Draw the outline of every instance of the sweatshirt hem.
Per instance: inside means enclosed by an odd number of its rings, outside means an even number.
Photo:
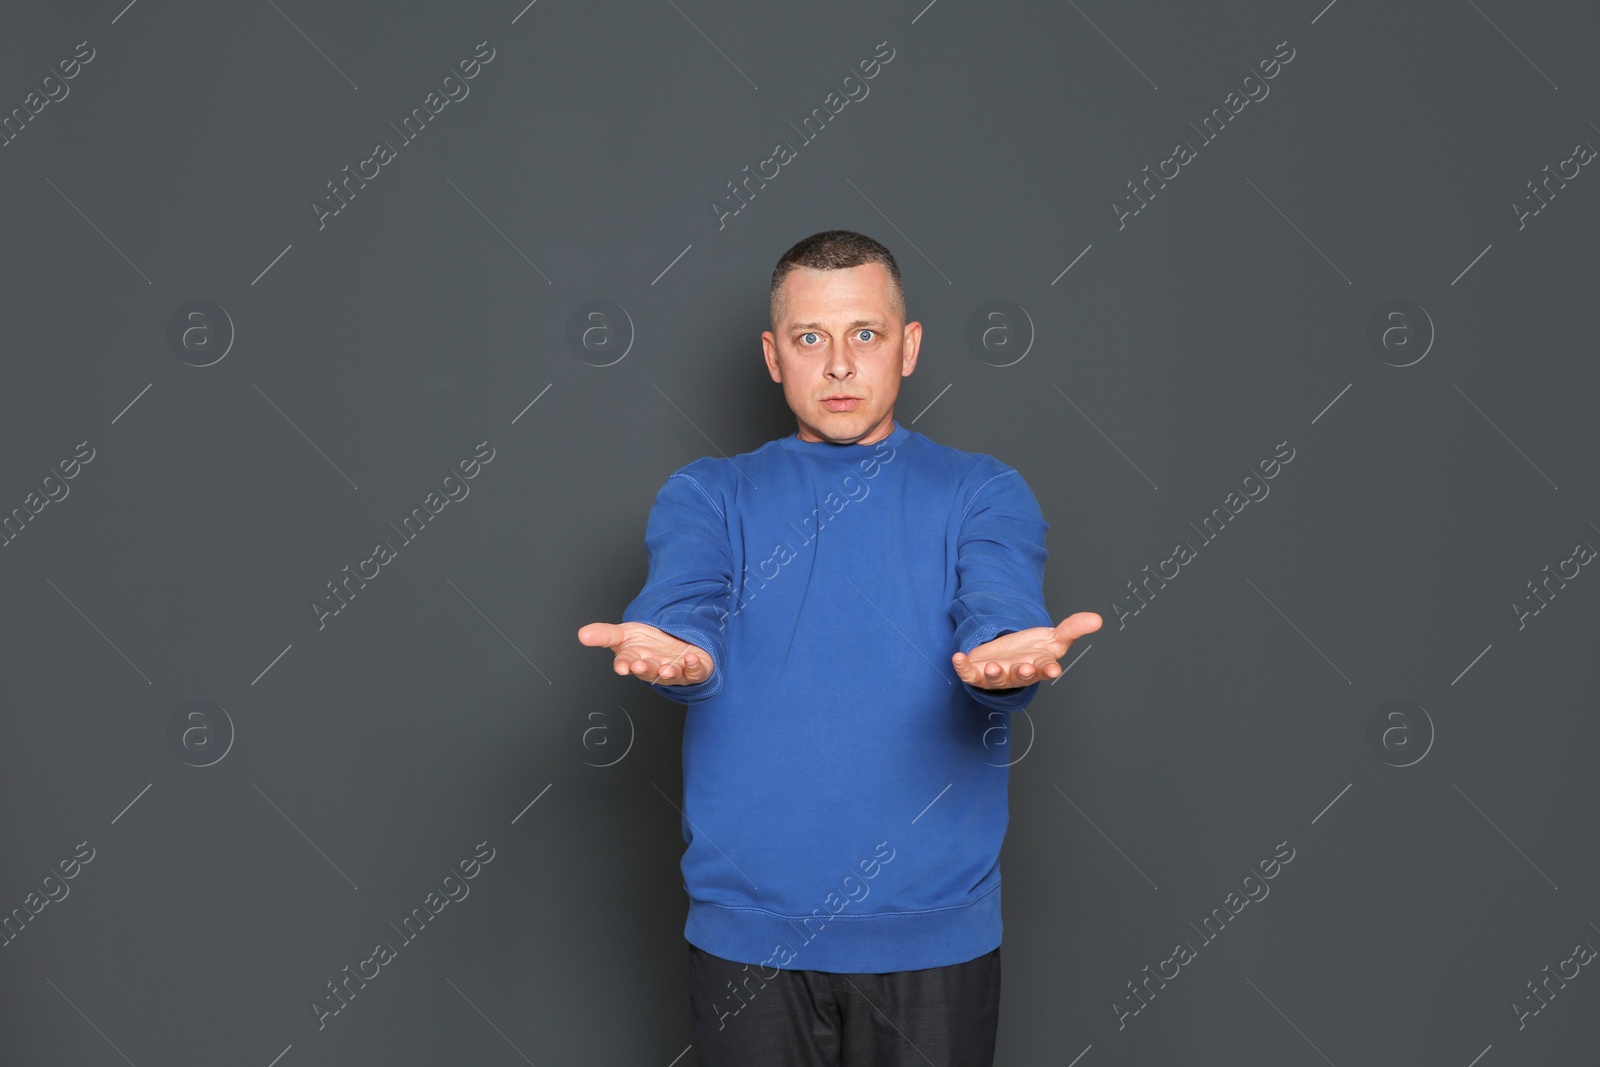
[[[929,910],[857,914],[841,913],[791,917],[756,908],[727,906],[691,899],[684,933],[687,940],[706,952],[734,962],[786,970],[809,970],[839,973],[881,973],[932,968],[968,962],[999,947],[1002,938],[1001,895],[999,883],[972,902]]]

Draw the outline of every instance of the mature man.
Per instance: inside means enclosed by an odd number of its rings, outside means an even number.
[[[993,458],[941,446],[892,418],[901,380],[915,370],[923,328],[908,321],[897,262],[881,243],[855,232],[827,231],[802,240],[781,257],[771,279],[771,331],[761,334],[767,367],[797,419],[798,432],[731,459],[703,457],[671,474],[657,495],[646,526],[647,582],[617,624],[591,623],[577,632],[582,644],[612,649],[615,673],[633,675],[687,708],[684,741],[683,861],[693,1017],[701,1064],[711,1067],[934,1064],[992,1065],[1000,989],[1000,851],[1007,823],[1008,760],[996,758],[1009,714],[1027,707],[1074,640],[1101,627],[1100,615],[1081,611],[1054,625],[1042,599],[1047,523],[1020,473]]]

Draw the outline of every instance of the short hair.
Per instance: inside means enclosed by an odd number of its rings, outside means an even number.
[[[898,264],[887,247],[870,237],[856,232],[844,230],[830,230],[813,234],[796,243],[781,256],[772,274],[769,304],[773,327],[779,326],[783,281],[796,266],[822,270],[845,269],[869,263],[880,263],[885,267],[891,280],[891,302],[903,320],[906,314],[906,302]]]

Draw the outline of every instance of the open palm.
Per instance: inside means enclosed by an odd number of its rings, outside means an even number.
[[[614,671],[620,675],[630,674],[647,682],[669,685],[691,685],[706,681],[713,673],[714,663],[706,651],[645,623],[625,622],[618,624],[595,622],[580,628],[578,638],[585,646],[610,648],[614,654]]]
[[[1053,627],[1035,627],[1003,635],[975,647],[970,654],[954,653],[951,662],[962,681],[982,689],[1004,689],[1026,686],[1042,680],[1058,677],[1064,672],[1058,661],[1077,638],[1098,630],[1104,620],[1094,612],[1077,612]]]

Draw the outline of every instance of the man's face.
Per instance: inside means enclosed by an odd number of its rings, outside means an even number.
[[[771,379],[783,385],[786,401],[797,417],[799,440],[871,445],[893,431],[893,410],[902,378],[913,373],[920,345],[921,323],[906,323],[894,304],[892,281],[883,264],[871,263],[833,271],[794,266],[782,282],[781,321],[761,336]],[[831,403],[829,398],[852,398]]]

